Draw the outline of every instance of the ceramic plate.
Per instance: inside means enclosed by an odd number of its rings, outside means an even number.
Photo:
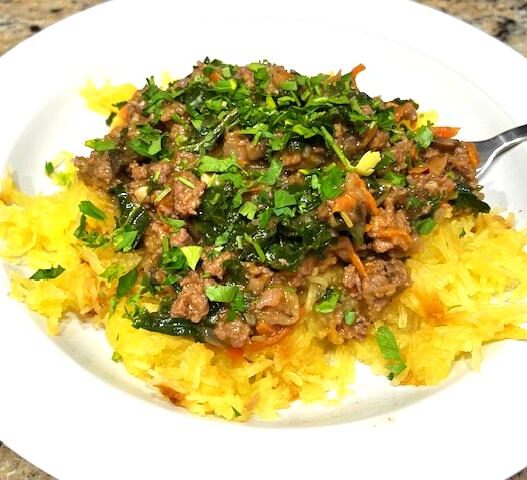
[[[42,320],[29,314],[26,308],[9,299],[7,277],[2,270],[0,301],[0,363],[1,367],[0,438],[27,459],[62,480],[106,478],[316,478],[462,478],[495,479],[507,477],[527,465],[524,443],[527,419],[524,414],[527,401],[527,350],[522,342],[504,342],[488,347],[480,372],[472,372],[460,361],[448,381],[437,388],[392,387],[386,379],[373,376],[366,367],[359,369],[355,392],[340,408],[293,406],[274,422],[253,421],[243,425],[193,416],[165,402],[111,361],[111,351],[102,333],[71,321],[59,337],[47,337]],[[304,73],[345,70],[363,62],[368,68],[359,78],[359,86],[371,95],[417,99],[423,110],[437,109],[442,124],[462,126],[461,139],[481,139],[518,124],[527,123],[527,61],[506,46],[459,21],[415,3],[400,0],[326,1],[314,4],[273,0],[237,4],[226,1],[174,2],[154,0],[140,2],[115,0],[64,20],[26,41],[0,59],[0,167],[11,166],[24,191],[35,192],[50,188],[42,166],[62,149],[84,153],[83,140],[104,134],[104,120],[86,109],[77,91],[89,79],[142,84],[146,76],[168,71],[177,77],[186,74],[197,60],[206,56],[240,64],[265,58]],[[516,147],[491,169],[483,181],[488,202],[526,217],[522,209],[527,201],[526,147]]]

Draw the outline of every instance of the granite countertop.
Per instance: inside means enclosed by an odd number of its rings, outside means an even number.
[[[461,19],[487,32],[527,56],[527,0],[419,0],[420,3],[436,8]],[[101,0],[0,0],[0,55],[26,38],[59,20],[67,16],[101,2]],[[0,442],[0,480],[52,480],[52,478],[17,455]],[[527,469],[510,479],[511,480],[527,480]]]

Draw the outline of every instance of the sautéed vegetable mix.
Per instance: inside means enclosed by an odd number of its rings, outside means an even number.
[[[176,403],[198,414],[212,413],[230,419],[247,419],[254,414],[270,419],[296,399],[311,402],[346,396],[357,358],[396,384],[434,385],[447,376],[455,359],[467,352],[477,368],[484,342],[506,338],[526,338],[523,328],[526,260],[524,234],[513,229],[513,221],[490,213],[474,174],[479,159],[473,145],[453,138],[459,129],[424,122],[413,99],[380,100],[359,90],[356,81],[362,65],[345,74],[306,76],[267,62],[236,66],[206,59],[196,65],[190,75],[161,89],[151,77],[141,90],[113,89],[124,94],[109,109],[107,136],[86,141],[90,155],[73,158],[74,169],[47,162],[46,174],[63,186],[56,195],[31,197],[19,192],[9,177],[4,181],[0,206],[0,235],[4,240],[1,255],[34,269],[30,277],[12,273],[13,295],[47,318],[50,333],[57,333],[66,312],[104,327],[115,352],[112,358]]]

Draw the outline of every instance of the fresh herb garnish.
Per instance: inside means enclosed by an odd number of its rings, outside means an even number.
[[[388,378],[391,380],[405,369],[406,365],[403,360],[400,353],[399,346],[398,346],[394,335],[390,329],[386,326],[382,326],[377,329],[375,336],[382,355],[384,359],[389,361],[387,367],[390,372]]]
[[[219,285],[215,286],[209,286],[205,288],[205,292],[208,299],[215,302],[228,303],[233,302],[236,296],[239,291],[239,287],[235,285]]]
[[[94,205],[91,201],[84,200],[79,203],[79,210],[85,215],[93,218],[97,220],[106,220],[106,214],[100,209]]]
[[[40,269],[36,271],[33,275],[31,275],[30,279],[38,281],[52,279],[56,278],[66,270],[60,265],[55,266],[57,267],[52,267],[45,269]]]
[[[340,292],[336,289],[330,288],[325,294],[321,300],[315,305],[314,310],[319,313],[330,313],[334,311],[339,300],[340,296]]]
[[[200,246],[184,246],[179,248],[185,257],[188,265],[194,271],[200,259],[203,248]]]
[[[350,310],[346,310],[344,313],[344,321],[347,326],[352,326],[356,321],[357,317],[357,313],[354,311]]]
[[[424,149],[428,148],[431,144],[433,140],[434,136],[432,131],[430,127],[423,125],[417,129],[414,134],[413,139],[420,147]]]
[[[92,139],[85,142],[85,146],[91,148],[97,152],[103,152],[117,149],[117,144],[115,141],[108,139]]]
[[[120,277],[118,283],[116,291],[116,295],[118,299],[122,298],[129,293],[135,284],[138,276],[137,268],[134,268],[128,272],[124,275]]]
[[[419,235],[426,235],[432,232],[436,225],[436,221],[431,217],[427,217],[427,218],[420,219],[415,222],[415,228]]]

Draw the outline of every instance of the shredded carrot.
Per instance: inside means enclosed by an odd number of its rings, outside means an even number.
[[[358,180],[357,184],[361,189],[363,192],[365,197],[366,203],[370,210],[373,215],[376,215],[378,212],[377,204],[375,199],[371,193],[368,189],[365,183],[361,178],[357,176]]]
[[[469,160],[470,164],[474,167],[478,166],[480,162],[479,154],[474,144],[472,143],[467,143],[468,152]]]
[[[387,229],[383,230],[383,237],[388,238],[395,238],[399,237],[403,242],[410,244],[412,243],[412,237],[405,231],[400,229],[390,228],[392,229]]]
[[[456,127],[437,127],[433,126],[435,127],[431,127],[432,132],[435,137],[450,139],[451,138],[458,134],[460,128]]]
[[[240,361],[243,357],[243,352],[244,352],[242,348],[228,347],[227,346],[226,351],[226,352],[231,359],[232,360],[236,361]]]
[[[336,198],[333,204],[333,209],[332,207],[333,212],[338,212],[349,211],[355,208],[357,203],[354,197],[347,193],[343,193],[343,194]]]
[[[351,261],[353,265],[356,269],[359,274],[360,277],[365,277],[366,273],[365,268],[360,258],[352,247],[349,253]]]
[[[257,332],[261,335],[270,336],[274,334],[275,333],[275,329],[269,324],[265,322],[259,322],[256,327]]]
[[[362,63],[357,65],[352,69],[351,74],[352,81],[355,82],[356,78],[358,75],[359,74],[367,68],[365,67]]]
[[[292,326],[282,327],[272,335],[261,341],[252,341],[245,346],[244,349],[245,352],[256,352],[261,350],[267,347],[277,344],[285,338],[292,333]]]
[[[217,71],[213,71],[210,75],[209,78],[211,82],[216,83],[221,78],[218,72]]]
[[[408,173],[411,174],[420,174],[428,170],[429,170],[429,166],[425,164],[426,165],[422,165],[414,167],[408,170]]]

